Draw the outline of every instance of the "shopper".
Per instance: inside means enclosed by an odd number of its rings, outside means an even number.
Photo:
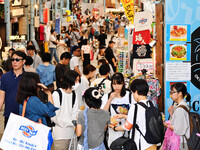
[[[89,63],[90,65],[90,62],[92,50],[91,45],[90,47],[89,43],[87,39],[84,39],[83,42],[83,44],[81,48],[81,56],[83,63],[83,70]]]
[[[61,44],[63,45],[57,44],[57,50],[56,48],[57,51],[57,55],[59,59],[61,55],[61,54],[65,52],[66,50],[66,46],[68,45],[66,45],[64,40],[62,40],[62,37],[59,33],[56,37],[58,38],[56,39],[59,43],[63,43]]]
[[[50,65],[51,55],[50,53],[45,53],[42,58],[43,63],[38,66],[36,70],[36,71],[39,75],[41,83],[42,83],[49,88],[51,88],[51,92],[54,88],[53,82],[56,80],[55,73],[55,66],[51,64]]]
[[[106,44],[107,34],[105,34],[105,30],[103,29],[101,29],[101,32],[98,38],[99,44],[99,46],[106,46]]]
[[[45,117],[47,114],[50,118],[51,117],[55,116],[55,111],[59,108],[54,107],[53,102],[52,96],[50,90],[44,85],[40,83],[39,75],[35,73],[31,72],[27,72],[25,73],[24,73],[20,81],[17,94],[17,101],[19,104],[19,114],[22,115],[23,105],[25,100],[27,100],[25,115],[25,117],[35,122],[39,122],[40,119],[41,121],[41,123],[45,125],[47,125],[47,123]],[[38,97],[38,90],[40,90],[40,89],[45,92],[48,96],[48,103],[44,104]]]
[[[130,87],[133,94],[133,96],[136,102],[141,102],[148,106],[149,108],[149,102],[148,104],[147,96],[149,89],[149,87],[146,81],[142,79],[136,79],[131,83],[131,87]],[[115,115],[114,118],[119,119],[126,119],[126,122],[122,123],[122,124],[115,127],[112,125],[110,125],[112,131],[116,133],[121,132],[122,132],[125,130],[131,130],[134,125],[133,122],[134,122],[133,117],[134,119],[135,105],[132,105],[128,113],[128,115],[120,114]],[[136,144],[138,149],[141,145],[141,150],[157,150],[157,146],[148,143],[140,133],[139,131],[135,129],[135,135],[134,140]],[[137,112],[136,123],[139,127],[140,131],[145,135],[146,131],[146,120],[145,115],[146,109],[140,105],[137,104],[138,109]],[[133,134],[130,134],[130,138],[132,138],[131,135]],[[115,130],[112,130],[113,129]]]
[[[3,104],[5,101],[5,105],[4,116],[5,116],[4,121],[4,126],[6,126],[10,113],[20,114],[19,113],[19,106],[16,100],[17,91],[19,83],[20,80],[23,73],[24,73],[23,66],[26,60],[26,55],[24,52],[20,51],[16,51],[12,54],[11,58],[12,64],[12,70],[2,75],[1,79],[0,90],[0,109],[2,109]]]
[[[88,28],[88,23],[87,25],[86,19],[84,19],[82,24],[81,27],[81,31],[85,31],[86,32]]]
[[[108,78],[110,70],[110,68],[108,64],[102,64],[100,67],[99,72],[101,76],[93,81],[90,86],[91,87],[97,87],[101,89],[104,94],[107,94],[111,92],[111,82]]]
[[[77,46],[73,46],[72,49],[72,53],[73,53],[72,57],[70,61],[70,69],[73,70],[74,70],[79,73],[80,77],[82,74],[82,67],[80,62],[79,59],[81,51],[79,47]]]
[[[94,21],[92,25],[92,26],[94,29],[94,36],[97,35],[95,36],[99,36],[100,32],[100,25],[97,21],[97,19],[94,19]]]
[[[98,55],[97,56],[97,60],[105,59],[105,47],[104,46],[100,46],[99,49]]]
[[[70,52],[70,39],[66,36],[69,35],[70,36],[72,32],[72,26],[70,25],[69,24],[68,31],[66,31],[65,36],[65,40],[68,48],[68,52]]]
[[[81,77],[81,82],[79,87],[76,91],[78,96],[79,104],[79,108],[83,108],[84,106],[84,105],[82,97],[83,93],[88,89],[90,84],[90,80],[95,77],[96,69],[94,66],[89,64],[89,65],[86,66],[83,71],[83,75]]]
[[[111,78],[113,76],[114,72],[112,67],[108,62],[106,59],[102,59],[98,60],[98,66],[100,66],[103,64],[108,64],[110,68],[109,77]],[[99,67],[99,68],[100,68],[101,67]]]
[[[64,44],[57,41],[56,40],[55,36],[56,34],[55,30],[53,29],[51,29],[51,33],[50,40],[49,48],[51,56],[50,64],[53,58],[53,56],[58,64],[59,61],[56,50],[56,46],[57,44],[64,45]]]
[[[71,140],[72,140],[75,133],[74,126],[72,122],[72,121],[77,119],[76,118],[78,113],[78,103],[77,94],[74,95],[73,90],[77,90],[76,89],[79,85],[80,81],[80,77],[78,73],[72,70],[69,70],[64,73],[62,80],[61,85],[59,89],[61,91],[61,95],[56,91],[53,92],[53,99],[55,107],[57,107],[60,109],[56,111],[56,116],[50,119],[56,124],[54,125],[52,134],[54,141],[54,149],[57,150],[68,150],[70,145]],[[75,144],[74,146],[72,143],[71,148],[72,149],[74,149]],[[61,96],[62,94],[62,99],[60,100]]]
[[[109,44],[107,49],[106,47],[105,53],[105,57],[109,63],[109,65],[110,63],[112,67],[114,72],[116,72],[117,62],[116,64],[116,59],[113,52],[112,48],[114,47],[115,42],[111,41],[109,41]]]
[[[25,64],[24,69],[26,72],[36,72],[36,69],[30,66],[33,64],[33,60],[31,56],[27,56]]]
[[[184,99],[185,96],[187,101],[190,101],[191,97],[189,93],[188,94],[187,89],[184,83],[181,83],[179,82],[172,85],[171,84],[170,90],[170,94],[172,99],[175,103],[175,104],[169,107],[168,111],[171,117],[171,124],[167,124],[165,123],[164,125],[169,128],[173,131],[175,132],[175,134],[180,136],[180,150],[188,150],[187,139],[191,138],[190,137],[190,126],[189,115],[187,111],[180,107],[178,106],[182,105],[188,109],[189,111],[190,109]],[[178,104],[177,105],[177,106],[174,105]]]
[[[105,150],[105,147],[103,142],[104,138],[105,129],[108,124],[110,123],[110,117],[109,112],[101,109],[100,108],[102,102],[101,99],[101,94],[99,90],[95,88],[91,88],[87,89],[83,96],[86,104],[89,108],[87,108],[79,113],[78,116],[77,124],[76,133],[78,137],[80,136],[78,143],[78,150],[86,149],[90,149],[97,148],[101,150]]]
[[[12,63],[11,58],[12,54],[16,51],[15,50],[14,48],[10,48],[8,53],[8,57],[6,61],[4,62],[3,63],[3,68],[5,71],[6,72],[10,71],[12,68]]]
[[[29,56],[31,56],[33,60],[33,64],[30,66],[36,69],[42,62],[41,58],[40,57],[40,56],[35,54],[35,47],[33,45],[29,45],[27,48],[27,52]]]
[[[116,73],[112,76],[111,80],[111,84],[112,92],[109,94],[104,94],[104,96],[102,98],[102,103],[101,108],[105,110],[110,111],[111,117],[112,118],[117,114],[127,114],[130,107],[133,102],[134,104],[134,101],[131,94],[131,98],[130,95],[131,93],[125,89],[125,84],[123,75],[120,73]],[[116,132],[109,128],[108,131],[109,135],[108,142],[108,146],[117,138],[122,136],[124,132],[121,131],[117,132]],[[117,125],[121,125],[125,123],[125,119],[123,118],[121,119],[117,119]]]
[[[62,80],[62,77],[65,71],[69,70],[68,66],[67,65],[69,64],[71,57],[70,53],[69,52],[65,52],[61,54],[60,60],[59,62],[56,66],[55,70],[56,76],[56,84],[57,88],[60,88],[60,84]]]

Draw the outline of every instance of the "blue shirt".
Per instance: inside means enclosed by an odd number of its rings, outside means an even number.
[[[16,100],[17,93],[19,82],[21,78],[22,74],[17,77],[16,76],[12,68],[12,70],[2,75],[1,79],[0,80],[0,90],[4,91],[5,93],[5,108],[4,115],[5,117],[9,117],[9,116],[11,112],[15,114],[19,114],[19,105]]]
[[[45,116],[54,117],[56,115],[55,112],[55,111],[59,109],[57,108],[50,102],[49,102],[45,104],[37,97],[36,96],[32,96],[28,99],[25,112],[25,117],[35,122],[39,122],[39,119],[41,119],[43,124],[46,125],[47,125],[46,121]],[[23,106],[21,103],[19,106],[19,114],[22,115]]]
[[[39,75],[41,83],[42,83],[46,86],[53,83],[53,81],[57,80],[56,79],[55,72],[55,66],[51,64],[50,64],[47,66],[46,67],[43,63],[41,64],[37,67],[36,71]]]

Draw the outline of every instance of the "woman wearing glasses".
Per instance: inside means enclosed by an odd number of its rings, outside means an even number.
[[[176,133],[175,134],[180,136],[180,150],[188,150],[188,147],[186,138],[188,139],[190,136],[190,129],[189,116],[188,112],[183,108],[185,108],[189,110],[189,107],[186,102],[187,101],[190,101],[191,97],[189,93],[187,91],[185,84],[179,82],[172,85],[171,84],[170,93],[172,99],[175,104],[172,106],[169,107],[168,111],[170,115],[171,119],[171,124],[169,124],[165,123],[164,125],[168,128],[169,128]],[[185,97],[186,101],[184,100]],[[177,106],[174,105],[176,105],[177,103]]]

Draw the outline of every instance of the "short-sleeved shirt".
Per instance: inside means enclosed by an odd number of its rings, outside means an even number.
[[[70,37],[71,38],[70,41],[70,46],[72,47],[76,45],[78,45],[79,36],[78,35],[77,36],[75,32],[71,32]]]
[[[94,29],[94,30],[99,32],[99,28],[100,24],[97,22],[93,22],[92,26]]]
[[[74,70],[75,67],[78,66],[80,71],[81,72],[82,72],[81,65],[78,57],[76,56],[72,56],[71,60],[70,61],[70,69],[73,70]]]
[[[107,39],[107,35],[103,33],[104,34],[100,34],[98,38],[99,44],[100,45],[106,45],[105,40]]]
[[[116,59],[114,55],[113,51],[108,45],[108,49],[107,47],[105,51],[105,56],[108,62],[113,66],[114,66],[114,64],[112,60],[112,58],[114,58],[116,62]]]
[[[32,55],[33,63],[31,66],[32,67],[35,69],[42,63],[42,61],[40,57],[41,56],[39,56],[35,54],[33,57]]]
[[[12,70],[2,75],[0,82],[0,90],[4,91],[5,93],[5,110],[4,115],[5,117],[9,117],[10,113],[20,114],[19,113],[19,105],[16,100],[17,93],[18,87],[22,74],[17,77],[16,76],[12,68]]]
[[[88,109],[87,115],[88,119],[88,140],[89,148],[92,148],[90,149],[97,147],[101,145],[104,139],[105,126],[109,124],[110,124],[110,116],[108,111],[103,110],[99,109],[99,110]],[[82,111],[78,114],[78,118],[77,123],[81,125],[82,127],[82,133],[78,142],[81,146],[83,144],[84,138],[85,124],[84,126],[85,122],[84,111]]]
[[[50,37],[50,41],[49,48],[56,48],[56,45],[52,43],[57,40],[56,39],[52,34]]]

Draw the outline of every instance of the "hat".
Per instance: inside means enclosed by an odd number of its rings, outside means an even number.
[[[109,44],[116,43],[113,41],[109,41]]]
[[[72,47],[72,52],[77,51],[75,50],[80,49],[79,46],[76,45]]]

